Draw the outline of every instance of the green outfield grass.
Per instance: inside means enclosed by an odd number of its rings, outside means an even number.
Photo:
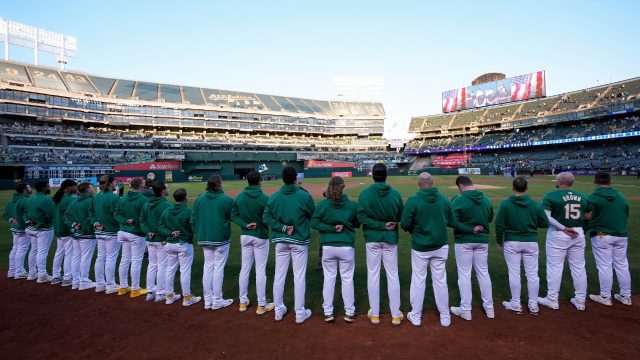
[[[628,198],[630,205],[629,235],[630,241],[628,255],[632,277],[633,294],[640,292],[640,286],[634,275],[640,273],[640,248],[636,244],[640,231],[640,223],[635,220],[640,212],[640,182],[634,177],[614,177],[614,186]],[[322,272],[313,269],[318,260],[318,233],[313,230],[309,253],[306,300],[307,306],[316,313],[322,313]],[[490,236],[489,267],[493,284],[495,303],[509,299],[508,275],[503,256],[495,245],[495,236]],[[230,254],[225,271],[224,291],[225,297],[238,299],[238,276],[241,264],[238,227],[232,224],[232,238]],[[356,269],[355,273],[356,305],[359,313],[365,312],[368,308],[364,243],[362,232],[358,230],[356,238]],[[410,234],[401,231],[399,246],[399,269],[401,285],[402,310],[409,310],[409,288],[411,276],[410,251]],[[511,194],[511,180],[500,176],[473,176],[475,184],[490,185],[498,188],[482,190],[492,201],[496,210],[499,202]],[[453,247],[450,246],[447,268],[448,282],[451,305],[459,303],[456,268]],[[547,176],[537,176],[529,180],[529,193],[535,200],[540,200],[544,193],[553,190],[552,178]],[[417,177],[393,177],[387,182],[400,191],[405,200],[417,190]],[[192,275],[192,290],[194,294],[202,294],[202,271],[203,257],[201,249],[196,246]],[[7,222],[3,220],[0,224],[0,267],[6,270],[11,243]],[[589,240],[587,240],[586,259],[590,294],[598,291],[598,278]],[[540,244],[539,274],[541,281],[540,295],[546,294],[546,270],[544,244],[545,232],[540,230],[538,237]],[[436,187],[449,198],[459,192],[453,187],[456,176],[438,176],[434,178]],[[346,192],[354,201],[360,192],[372,182],[369,178],[353,178],[346,181],[356,183],[356,187],[349,188]],[[565,267],[560,296],[567,301],[574,291],[567,264]],[[191,199],[204,191],[205,183],[173,183],[169,188],[186,187]],[[573,189],[587,193],[593,191],[592,177],[579,176]],[[273,245],[267,268],[267,296],[271,298],[274,270]],[[285,302],[289,308],[293,308],[293,281],[291,272],[287,279]],[[388,313],[386,290],[386,279],[383,272],[381,279],[381,310]],[[238,181],[226,181],[223,185],[226,191],[243,188],[246,183]],[[430,279],[424,304],[428,308],[435,308]],[[340,282],[337,281],[335,306],[337,315],[342,313],[342,302],[340,296]],[[0,208],[4,209],[12,191],[1,191],[0,196]],[[473,279],[474,304],[480,304],[480,296],[474,274]],[[250,288],[250,300],[255,301],[255,279],[252,272]],[[317,183],[326,184],[329,179],[305,179],[305,185]],[[48,264],[50,268],[55,248],[55,239],[50,251]],[[526,298],[526,284],[523,283],[523,298]],[[453,245],[453,237],[450,231],[449,242]],[[143,277],[146,270],[146,261],[143,265]],[[263,184],[269,186],[280,182],[272,182]],[[180,288],[176,278],[176,290]],[[617,292],[617,282],[613,288]]]

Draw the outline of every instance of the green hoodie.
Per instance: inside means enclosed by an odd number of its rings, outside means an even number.
[[[10,224],[10,228],[12,232],[17,233],[23,233],[26,228],[25,220],[24,218],[26,209],[26,205],[29,199],[29,194],[18,193],[14,193],[12,198],[9,202],[3,214],[4,218],[8,221],[12,218],[16,220],[16,224]]]
[[[142,230],[139,221],[143,205],[149,200],[143,194],[142,192],[130,191],[121,198],[116,209],[114,216],[120,225],[120,230],[139,236],[145,236],[145,234]],[[133,224],[127,224],[127,219],[133,219]]]
[[[190,221],[198,245],[220,246],[228,244],[231,236],[230,223],[231,211],[233,200],[222,191],[212,192],[214,191],[206,191],[195,200]]]
[[[66,237],[71,236],[71,230],[64,221],[64,216],[66,211],[71,203],[75,200],[74,196],[65,193],[58,204],[55,204],[54,221],[54,233],[56,237]]]
[[[412,249],[420,252],[435,251],[448,243],[448,236],[447,227],[451,227],[464,234],[472,234],[474,230],[472,227],[459,223],[454,216],[450,202],[444,195],[440,194],[435,187],[421,189],[407,200],[406,206],[402,214],[401,223],[401,227],[412,235]]]
[[[495,221],[496,240],[499,245],[506,241],[537,242],[537,228],[548,228],[549,224],[548,219],[541,205],[534,201],[526,194],[521,196],[513,195],[501,202],[498,209]]]
[[[140,217],[140,227],[146,236],[146,240],[152,242],[161,242],[165,240],[164,235],[159,230],[158,226],[160,218],[164,211],[172,205],[163,195],[158,197],[152,197],[143,205]],[[149,237],[148,233],[154,233],[153,239]]]
[[[192,213],[186,203],[178,203],[167,208],[160,216],[158,227],[160,233],[167,243],[193,243],[193,232],[190,221]],[[171,233],[176,230],[181,232],[181,236],[177,238],[172,237]]]
[[[25,220],[30,222],[29,229],[39,231],[51,230],[54,218],[55,206],[53,201],[49,196],[39,191],[34,197],[30,198],[26,205]]]
[[[269,199],[263,192],[259,185],[252,185],[246,187],[236,198],[233,203],[231,215],[232,221],[241,228],[241,234],[256,237],[262,239],[267,239],[269,235],[269,229],[262,219],[264,209]],[[246,225],[253,222],[256,223],[256,229],[252,230],[247,229]]]
[[[309,222],[315,210],[315,204],[310,194],[302,189],[296,184],[283,185],[280,190],[272,195],[268,201],[263,214],[263,221],[272,229],[272,241],[275,243],[286,243],[300,245],[307,245],[310,240],[310,229]],[[286,234],[286,230],[287,226],[293,226],[295,231],[290,235]]]
[[[397,244],[399,239],[397,226],[392,230],[385,230],[385,223],[392,222],[398,223],[401,219],[403,208],[403,203],[400,193],[384,182],[376,182],[362,191],[359,197],[357,212],[358,221],[362,224],[365,242],[386,242],[392,244]]]
[[[454,233],[455,243],[488,243],[489,224],[493,219],[493,207],[491,202],[481,191],[475,190],[467,190],[456,196],[451,200],[451,206],[453,211],[456,216],[457,220],[463,224],[470,226],[483,225],[484,231],[477,234],[466,234],[454,229]]]
[[[592,218],[590,222],[591,228],[591,236],[599,235],[597,233],[603,233],[607,235],[622,237],[628,237],[627,225],[629,212],[629,206],[627,201],[623,195],[615,189],[610,187],[597,187],[592,194],[588,195],[588,200],[591,205],[592,214]]]
[[[79,194],[77,198],[68,207],[64,216],[64,222],[71,230],[73,238],[86,239],[95,239],[95,234],[93,225],[91,222],[91,218],[90,213],[92,212],[93,202],[93,194]],[[77,229],[75,228],[76,224],[81,226]]]
[[[324,199],[320,201],[312,217],[310,224],[311,228],[318,230],[320,234],[320,241],[322,245],[341,247],[347,246],[354,247],[355,230],[360,226],[357,217],[357,203],[349,200],[347,195],[343,194],[339,201],[335,202],[329,199]],[[336,232],[335,225],[343,225],[343,230],[340,232]]]
[[[104,225],[102,230],[95,230],[95,235],[116,236],[120,226],[114,215],[119,203],[120,199],[111,189],[106,189],[94,196],[93,205],[93,209],[91,221],[94,226],[98,224]]]

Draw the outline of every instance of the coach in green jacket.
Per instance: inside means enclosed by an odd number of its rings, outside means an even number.
[[[387,169],[383,163],[373,165],[372,172],[374,183],[362,191],[358,199],[357,218],[362,225],[366,244],[366,257],[368,273],[367,282],[370,309],[368,315],[373,324],[379,324],[380,301],[379,290],[380,264],[382,260],[387,276],[387,283],[390,309],[392,316],[392,323],[399,326],[404,316],[400,311],[400,286],[398,273],[397,244],[399,239],[398,232],[398,222],[400,221],[403,209],[403,203],[399,192],[386,183]]]
[[[62,286],[69,286],[73,285],[72,278],[73,241],[70,227],[64,222],[64,218],[66,211],[77,195],[77,183],[71,179],[67,179],[62,182],[60,187],[53,197],[55,206],[54,219],[54,233],[57,238],[57,245],[53,261],[51,284],[57,284],[62,283]],[[63,264],[64,261],[64,277],[61,276]]]
[[[25,183],[18,183],[15,188],[15,192],[12,198],[9,202],[3,214],[4,217],[9,223],[12,234],[12,249],[9,255],[9,262],[8,277],[18,279],[26,278],[27,274],[24,265],[24,260],[29,244],[29,240],[25,233],[26,225],[24,218],[25,209],[31,193],[31,187]]]
[[[93,205],[93,189],[90,182],[83,182],[78,187],[79,194],[75,201],[69,206],[65,214],[65,222],[72,230],[73,244],[74,248],[73,263],[73,286],[80,290],[84,290],[96,287],[94,283],[89,278],[89,272],[92,259],[96,244],[94,229],[90,219]]]
[[[222,191],[222,181],[219,176],[215,175],[209,178],[207,183],[206,192],[202,194],[195,200],[190,221],[197,243],[202,246],[204,257],[203,282],[203,290],[206,310],[215,310],[232,305],[233,299],[223,299],[222,287],[224,278],[224,270],[229,252],[230,234],[230,219],[233,200]]]
[[[43,283],[51,281],[52,277],[47,273],[46,263],[49,250],[54,234],[52,227],[54,218],[55,206],[53,200],[48,196],[50,189],[48,182],[42,181],[35,184],[36,195],[30,198],[26,204],[25,217],[25,221],[27,224],[26,233],[29,238],[31,245],[31,250],[29,254],[29,274],[27,280],[32,280],[37,279],[37,283]]]
[[[117,233],[119,229],[119,225],[114,215],[120,199],[115,193],[115,180],[113,176],[109,175],[103,175],[99,180],[100,193],[94,195],[91,217],[91,222],[94,226],[97,243],[97,253],[94,266],[96,286],[96,292],[105,291],[106,295],[118,292],[118,286],[115,281],[115,266],[120,248],[120,244],[117,240]]]
[[[308,192],[301,190],[296,183],[297,177],[297,170],[292,167],[284,167],[282,177],[284,184],[281,189],[271,196],[264,210],[263,220],[272,230],[272,240],[275,244],[276,259],[276,265],[273,288],[276,321],[281,321],[287,310],[282,299],[290,257],[293,264],[296,323],[302,323],[311,316],[311,311],[305,307],[306,270],[308,255],[308,244],[310,240],[310,229],[309,222],[315,209],[315,205],[311,196]]]

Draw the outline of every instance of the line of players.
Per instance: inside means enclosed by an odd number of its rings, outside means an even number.
[[[69,286],[75,289],[136,297],[146,295],[146,300],[171,304],[182,298],[183,307],[200,302],[202,297],[192,295],[190,289],[194,236],[204,255],[203,286],[205,310],[225,308],[234,302],[223,297],[222,286],[231,237],[230,221],[241,227],[242,264],[239,282],[239,312],[247,311],[249,275],[254,262],[256,267],[257,314],[261,315],[275,309],[275,321],[282,320],[287,311],[283,298],[286,277],[290,261],[293,267],[295,322],[302,323],[312,315],[305,307],[306,271],[311,228],[319,230],[322,249],[324,320],[335,321],[333,301],[337,272],[341,275],[345,322],[354,322],[355,316],[353,273],[355,265],[354,242],[356,228],[362,226],[366,243],[367,281],[369,304],[368,317],[373,324],[380,323],[379,281],[381,264],[385,267],[392,324],[400,325],[405,315],[401,312],[397,251],[399,227],[412,234],[410,300],[412,309],[406,316],[414,326],[420,326],[428,268],[431,272],[434,294],[442,326],[450,326],[452,314],[471,321],[471,270],[475,269],[486,317],[494,318],[492,287],[487,264],[489,224],[494,217],[491,201],[465,175],[455,179],[460,193],[450,201],[435,188],[431,175],[425,172],[418,176],[419,191],[404,204],[399,192],[386,183],[386,166],[377,163],[372,170],[374,183],[362,191],[357,203],[348,199],[343,178],[332,177],[323,198],[316,206],[311,196],[296,182],[297,171],[291,167],[284,168],[282,175],[284,186],[269,198],[261,191],[259,173],[253,172],[247,175],[248,186],[234,200],[223,193],[221,177],[213,176],[208,180],[206,191],[196,199],[191,210],[187,205],[187,191],[181,187],[172,194],[176,204],[167,201],[168,189],[164,182],[156,182],[149,200],[144,194],[142,180],[132,180],[130,191],[122,198],[116,196],[113,176],[102,176],[99,182],[100,192],[94,196],[91,184],[65,180],[53,199],[48,197],[49,185],[45,182],[35,184],[36,196],[29,198],[31,187],[20,183],[5,212],[13,234],[13,247],[10,254],[8,277]],[[540,205],[527,195],[527,179],[518,176],[513,182],[513,195],[501,202],[495,217],[496,239],[507,264],[512,299],[501,303],[508,310],[522,314],[520,266],[523,262],[528,291],[527,309],[534,315],[539,313],[538,304],[558,310],[558,295],[565,257],[569,262],[576,295],[570,300],[577,310],[585,310],[587,283],[585,267],[585,229],[589,229],[600,282],[600,294],[588,296],[594,301],[612,307],[613,268],[621,291],[613,297],[624,305],[631,305],[630,276],[626,254],[628,207],[626,199],[612,187],[609,173],[598,173],[595,177],[596,190],[588,196],[571,189],[575,178],[569,172],[556,176],[556,190],[546,194]],[[460,305],[450,308],[445,265],[449,251],[447,227],[454,229]],[[546,240],[547,297],[539,297],[537,228],[548,228]],[[266,265],[271,243],[275,245],[274,303],[266,299]],[[55,231],[57,247],[53,263],[53,277],[47,274],[46,259]],[[147,288],[140,287],[140,275],[145,247],[148,251]],[[94,282],[89,279],[90,263],[97,243]],[[182,295],[174,293],[173,282],[179,268]],[[121,246],[122,254],[119,269],[119,283],[115,282],[115,265]],[[23,261],[30,244],[27,273]]]

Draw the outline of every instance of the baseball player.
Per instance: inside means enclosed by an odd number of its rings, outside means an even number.
[[[201,301],[201,296],[192,296],[190,287],[191,277],[191,270],[194,252],[192,243],[193,235],[192,228],[190,222],[192,212],[187,205],[187,191],[183,188],[179,188],[174,191],[173,197],[176,203],[168,208],[160,215],[157,228],[164,240],[162,252],[166,255],[167,270],[161,275],[165,276],[163,283],[167,289],[162,289],[165,294],[165,304],[171,304],[180,298],[180,295],[174,294],[174,278],[179,265],[180,268],[180,278],[183,300],[182,305],[185,307],[193,305]],[[154,192],[158,192],[155,184],[154,187]]]
[[[120,199],[115,192],[115,185],[114,178],[110,175],[103,175],[99,180],[99,186],[100,192],[94,196],[93,202],[93,206],[90,220],[94,227],[97,243],[97,254],[94,266],[96,285],[95,291],[98,292],[104,291],[107,295],[118,292],[118,286],[115,281],[115,267],[120,248],[120,244],[117,240],[117,233],[119,229],[119,224],[115,218],[114,215]]]
[[[32,190],[28,184],[24,183],[18,183],[15,188],[15,192],[12,198],[9,202],[3,214],[4,218],[9,222],[13,242],[11,251],[9,255],[9,267],[7,275],[8,278],[20,279],[28,277],[24,265],[25,256],[30,242],[25,233],[26,226],[24,218],[26,205]]]
[[[344,320],[349,323],[355,321],[355,306],[353,277],[355,265],[355,256],[354,245],[355,231],[359,226],[357,218],[357,203],[350,200],[343,192],[345,185],[344,180],[338,176],[333,176],[330,181],[326,193],[326,198],[320,201],[314,213],[310,224],[312,228],[319,231],[322,250],[322,262],[324,278],[323,293],[323,307],[326,322],[334,322],[334,308],[333,304],[336,276],[339,268],[342,283],[342,295],[345,312]]]
[[[608,173],[598,172],[595,176],[596,189],[588,198],[592,211],[592,215],[590,232],[593,252],[598,270],[600,289],[600,295],[589,295],[591,300],[607,306],[612,306],[611,295],[614,267],[619,284],[620,292],[613,297],[624,305],[632,306],[631,293],[631,281],[627,256],[628,234],[627,228],[629,211],[629,204],[623,195],[611,186],[611,177]]]
[[[275,244],[275,272],[273,289],[275,308],[275,320],[280,322],[287,311],[283,298],[284,289],[290,258],[293,266],[296,323],[301,324],[311,316],[311,310],[305,308],[306,271],[308,256],[308,246],[310,239],[310,229],[309,222],[315,209],[315,205],[310,194],[300,189],[296,183],[297,171],[292,167],[285,167],[282,172],[283,186],[269,198],[263,214],[263,220],[272,230],[272,240]]]
[[[143,188],[143,180],[139,178],[131,180],[131,187],[125,196],[121,198],[116,209],[114,217],[118,221],[120,228],[117,234],[118,240],[122,246],[122,255],[119,268],[120,286],[117,295],[122,296],[130,292],[130,298],[135,298],[148,293],[146,289],[140,288],[140,276],[143,258],[146,246],[145,241],[145,235],[140,226],[140,216],[142,208],[148,199],[142,194]],[[128,285],[129,270],[131,274],[131,289]]]
[[[74,285],[72,279],[73,244],[71,234],[71,229],[64,222],[64,215],[68,207],[73,201],[77,195],[77,182],[67,179],[62,182],[60,187],[53,197],[55,206],[54,219],[54,234],[57,238],[57,246],[53,261],[52,272],[52,284],[58,284],[62,283],[62,286],[67,286]],[[61,275],[63,264],[64,259],[64,279]]]
[[[151,186],[153,196],[143,206],[140,218],[140,225],[142,230],[146,235],[148,258],[148,264],[146,276],[146,287],[149,292],[146,297],[146,301],[154,301],[161,302],[165,300],[164,294],[166,271],[166,255],[162,244],[165,239],[164,235],[159,232],[158,225],[160,217],[167,208],[171,207],[171,203],[165,198],[168,194],[168,186],[162,181],[158,181]]]
[[[78,197],[70,204],[65,213],[64,218],[64,222],[71,229],[73,246],[73,288],[80,290],[85,290],[95,288],[95,282],[92,282],[89,278],[90,267],[96,244],[94,227],[91,221],[91,215],[93,204],[93,189],[90,182],[85,182],[78,185]]]
[[[483,227],[479,225],[472,227],[459,223],[454,216],[449,200],[434,187],[432,176],[426,172],[422,172],[418,178],[419,191],[408,199],[402,215],[400,224],[403,229],[411,234],[412,240],[412,278],[410,290],[410,298],[412,309],[407,316],[410,322],[415,326],[420,326],[426,285],[427,269],[431,269],[433,287],[436,305],[440,314],[440,324],[446,328],[451,322],[446,273],[446,261],[448,257],[448,238],[447,227],[454,228],[463,234],[471,234],[483,231]]]
[[[400,309],[400,286],[398,272],[397,244],[399,239],[397,226],[402,214],[403,204],[400,193],[386,183],[387,169],[383,163],[373,165],[372,172],[374,183],[362,191],[359,197],[357,213],[358,220],[362,225],[365,239],[367,255],[366,254],[368,272],[367,283],[370,308],[368,312],[368,317],[373,324],[380,324],[380,317],[379,282],[381,261],[384,265],[387,279],[389,302],[393,325],[400,325],[404,317]]]
[[[26,229],[26,233],[30,240],[31,246],[31,250],[29,254],[29,275],[26,280],[33,280],[37,279],[37,283],[43,283],[50,282],[52,278],[47,272],[46,265],[49,250],[53,237],[53,231],[52,226],[54,218],[55,205],[52,199],[47,196],[50,192],[49,184],[45,181],[35,183],[36,195],[28,200],[26,205],[25,218],[28,225]]]
[[[236,198],[233,203],[231,215],[232,220],[241,228],[240,242],[242,251],[242,263],[239,278],[239,312],[245,312],[250,303],[248,296],[248,289],[250,273],[254,260],[256,264],[256,283],[257,303],[256,314],[261,315],[274,309],[274,304],[266,300],[266,268],[269,252],[269,237],[268,228],[262,219],[264,209],[269,197],[263,193],[260,185],[261,179],[260,174],[254,170],[246,175],[248,186]]]
[[[229,306],[233,303],[233,299],[224,299],[222,289],[224,277],[224,270],[229,252],[231,231],[230,230],[230,219],[233,200],[222,191],[222,179],[215,174],[208,179],[206,191],[195,200],[190,221],[197,243],[202,246],[204,257],[203,280],[204,306],[205,310],[215,310]]]
[[[587,278],[585,266],[585,238],[583,229],[584,221],[589,219],[591,210],[586,195],[571,189],[575,179],[572,173],[562,172],[556,176],[556,190],[544,195],[542,204],[550,224],[546,239],[547,275],[547,281],[548,287],[547,296],[538,298],[538,303],[555,310],[559,309],[558,294],[562,277],[565,257],[567,256],[574,284],[575,296],[570,300],[577,310],[584,311],[587,287]]]
[[[508,269],[511,300],[501,302],[506,309],[518,314],[522,314],[520,265],[522,261],[527,281],[528,295],[528,310],[533,315],[537,315],[539,311],[537,300],[539,291],[538,260],[539,249],[537,241],[537,228],[548,228],[549,223],[541,205],[531,199],[526,193],[528,187],[527,180],[523,177],[517,177],[512,184],[513,195],[501,202],[498,209],[495,221],[496,240],[499,248],[504,251],[504,256]]]
[[[471,320],[472,289],[471,284],[471,271],[473,266],[476,273],[482,299],[484,312],[488,318],[495,318],[493,302],[491,279],[488,270],[488,244],[489,224],[493,219],[493,207],[491,201],[481,192],[476,190],[471,179],[466,176],[459,176],[456,180],[456,184],[461,194],[452,198],[451,205],[454,214],[459,222],[468,226],[481,225],[484,230],[476,234],[466,234],[454,229],[455,241],[455,254],[458,276],[458,285],[460,292],[460,307],[451,307],[451,313],[466,320]]]

